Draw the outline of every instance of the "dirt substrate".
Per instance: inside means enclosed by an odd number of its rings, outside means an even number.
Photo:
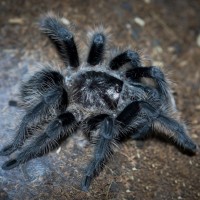
[[[1,0],[0,5],[0,107],[1,114],[0,119],[0,148],[6,145],[13,137],[20,118],[23,114],[17,104],[18,98],[17,96],[20,82],[28,72],[40,63],[54,62],[59,63],[54,50],[48,41],[38,32],[37,23],[40,16],[50,10],[63,15],[66,23],[75,23],[76,39],[80,44],[80,48],[85,45],[87,28],[101,23],[111,28],[113,34],[111,44],[123,48],[130,47],[143,51],[144,65],[157,65],[169,72],[169,76],[174,83],[174,93],[178,108],[184,120],[189,124],[191,136],[196,143],[200,145],[200,137],[199,133],[200,125],[200,60],[200,2],[196,0],[171,1],[157,0],[125,1],[112,0],[108,1],[72,1],[66,0],[60,1],[46,0],[42,1],[36,0],[23,1]],[[92,184],[89,192],[85,193],[80,190],[81,177],[88,162],[92,155],[92,147],[85,143],[81,136],[71,137],[69,142],[63,145],[61,149],[51,153],[47,156],[33,160],[24,165],[10,171],[4,171],[0,168],[0,199],[25,199],[53,199],[57,200],[72,199],[86,199],[90,200],[105,199],[118,199],[137,200],[142,199],[167,200],[175,199],[194,200],[200,199],[200,159],[199,154],[192,157],[182,153],[172,144],[155,139],[151,139],[144,141],[128,141],[116,152],[113,159],[97,179]],[[9,158],[1,157],[0,166]]]

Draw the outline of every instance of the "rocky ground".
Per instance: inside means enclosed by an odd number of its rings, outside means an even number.
[[[66,0],[60,1],[46,0],[42,1],[34,0],[24,1],[0,0],[0,7],[0,109],[1,113],[0,118],[0,148],[6,145],[13,138],[19,119],[23,114],[17,104],[17,97],[19,85],[22,79],[29,71],[40,63],[54,62],[59,63],[54,51],[47,39],[38,32],[37,24],[39,17],[48,11],[53,11],[62,15],[66,23],[76,24],[75,28],[80,47],[84,45],[86,32],[88,28],[100,23],[104,24],[112,29],[112,44],[123,48],[129,46],[143,52],[145,65],[156,65],[165,68],[174,84],[175,96],[178,108],[190,128],[190,135],[196,143],[200,145],[200,137],[199,133],[200,125],[200,63],[199,59],[200,51],[200,4],[198,0],[169,1],[159,0],[124,1],[113,0],[107,1],[87,1],[76,0],[72,1]],[[33,160],[24,165],[10,171],[4,171],[0,168],[0,200],[9,199],[15,200],[22,199],[60,199],[83,199],[94,200],[101,199],[117,199],[138,200],[142,199],[167,200],[176,199],[193,200],[200,199],[200,159],[199,154],[192,157],[182,153],[172,144],[155,139],[151,139],[144,141],[129,141],[121,146],[110,163],[92,185],[89,192],[85,193],[80,190],[80,180],[85,167],[92,154],[92,147],[85,143],[80,136],[72,137],[69,142],[47,156]],[[0,166],[9,158],[1,157]]]

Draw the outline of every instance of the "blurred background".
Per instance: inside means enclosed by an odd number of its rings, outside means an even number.
[[[131,47],[141,51],[144,58],[144,65],[156,65],[165,69],[169,74],[170,79],[175,83],[173,87],[178,109],[190,128],[190,135],[196,143],[200,145],[200,137],[199,133],[200,125],[200,28],[200,0],[184,0],[180,1],[168,0],[134,0],[130,1],[120,0],[97,1],[93,0],[56,0],[31,0],[27,1],[23,0],[0,0],[0,113],[0,148],[8,144],[15,134],[15,130],[23,113],[18,106],[18,91],[20,82],[29,71],[40,63],[59,62],[55,52],[48,40],[38,30],[37,23],[41,16],[48,11],[52,11],[63,16],[65,24],[75,24],[76,39],[81,47],[85,45],[87,29],[101,23],[112,29],[112,39],[111,44],[121,48]],[[46,156],[31,161],[24,165],[10,171],[4,171],[0,168],[0,199],[41,199],[90,199],[120,199],[135,200],[144,199],[165,200],[178,199],[191,200],[200,199],[200,160],[199,155],[191,157],[180,152],[174,145],[162,142],[155,139],[143,141],[129,141],[118,150],[113,159],[97,179],[92,184],[89,192],[85,193],[80,190],[80,182],[84,169],[92,155],[92,148],[79,136],[75,136],[60,148]],[[9,158],[1,156],[0,161],[0,166]]]

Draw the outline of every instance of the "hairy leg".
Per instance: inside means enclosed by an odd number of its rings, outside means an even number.
[[[105,48],[106,37],[105,36],[103,33],[98,33],[98,32],[94,34],[92,38],[91,45],[88,57],[87,59],[87,63],[93,66],[94,66],[102,62],[104,54]]]
[[[176,120],[169,117],[158,108],[154,108],[153,106],[148,103],[144,101],[137,101],[128,105],[119,115],[116,119],[121,125],[121,132],[120,137],[121,141],[127,136],[132,137],[130,138],[137,139],[144,138],[148,133],[155,132],[173,139],[177,144],[179,146],[183,148],[187,151],[194,153],[197,151],[197,146],[188,135],[184,124],[182,124]]]
[[[85,175],[82,182],[82,190],[87,192],[92,181],[95,177],[99,175],[99,173],[103,170],[104,166],[108,161],[111,156],[112,156],[114,147],[117,142],[114,139],[116,132],[115,128],[114,119],[107,117],[100,123],[99,135],[99,139],[96,144],[96,147],[94,153],[94,157],[89,164],[86,170]]]
[[[32,76],[31,75],[30,79],[24,82],[23,83],[20,88],[20,97],[24,108],[27,109],[33,108],[35,105],[41,101],[42,96],[50,90],[56,87],[65,87],[65,80],[63,76],[60,72],[53,70],[48,67],[45,68],[37,72]]]
[[[34,127],[39,126],[43,123],[51,119],[56,113],[60,113],[64,111],[67,107],[68,103],[68,96],[63,84],[62,76],[58,72],[52,71],[45,71],[45,70],[35,74],[28,82],[24,83],[21,89],[21,97],[24,104],[27,104],[27,111],[25,115],[22,119],[16,135],[12,143],[4,148],[0,151],[0,155],[8,155],[12,153],[20,147],[21,147],[27,138],[31,136],[34,132]],[[35,98],[37,100],[32,100]],[[36,105],[33,104],[36,103]],[[30,133],[31,130],[31,135]]]
[[[2,167],[2,169],[7,170],[9,170],[21,164],[26,162],[31,159],[41,156],[56,148],[59,144],[61,140],[65,137],[65,138],[69,137],[72,133],[76,131],[77,127],[77,123],[72,113],[68,112],[61,114],[54,120],[50,123],[44,133],[38,137],[28,146],[24,149],[22,151],[17,157],[4,163]]]
[[[158,91],[161,95],[162,98],[167,99],[167,101],[171,101],[171,104],[174,104],[174,99],[171,94],[169,86],[162,71],[159,68],[155,67],[139,67],[131,69],[126,72],[126,77],[131,79],[133,81],[137,80],[144,77],[146,78],[150,78],[156,83]],[[176,105],[172,105],[174,106]]]
[[[172,138],[176,144],[188,152],[195,154],[197,151],[198,147],[192,140],[189,136],[187,132],[186,126],[183,124],[182,124],[176,120],[169,117],[163,114],[160,114],[158,118],[153,121],[152,128],[155,132],[162,134],[168,137],[168,138]]]
[[[110,61],[109,66],[112,70],[117,70],[124,65],[128,63],[130,63],[133,68],[138,67],[142,66],[141,65],[141,63],[139,55],[137,52],[130,50],[126,50],[128,51],[125,51],[114,58]]]
[[[47,35],[51,42],[53,43],[57,50],[59,55],[64,62],[67,67],[69,65],[76,69],[79,65],[79,60],[77,48],[75,43],[73,35],[62,22],[61,19],[60,19],[53,15],[48,15],[41,21],[40,26],[42,32]]]

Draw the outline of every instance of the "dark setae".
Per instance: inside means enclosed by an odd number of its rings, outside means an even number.
[[[52,14],[49,14],[41,20],[40,27],[43,33],[47,35],[50,40],[54,45],[59,55],[66,65],[67,70],[66,75],[62,72],[47,67],[37,72],[22,84],[20,91],[22,103],[26,111],[25,115],[22,119],[17,131],[17,134],[12,143],[1,150],[0,155],[5,156],[9,155],[18,149],[22,150],[15,158],[4,163],[2,167],[5,170],[9,170],[20,165],[35,157],[41,156],[58,147],[62,141],[66,139],[71,135],[76,133],[79,128],[90,142],[95,144],[94,156],[86,169],[82,183],[82,190],[87,191],[93,179],[99,174],[114,152],[114,146],[128,139],[142,139],[152,133],[156,133],[173,139],[174,143],[186,150],[195,154],[198,146],[191,140],[187,133],[187,129],[184,123],[180,122],[175,103],[171,90],[164,74],[159,68],[153,66],[147,67],[143,67],[138,53],[131,50],[127,50],[111,56],[105,59],[106,43],[108,39],[106,32],[103,28],[96,29],[91,35],[90,40],[91,40],[90,49],[86,61],[80,64],[78,52],[73,35],[60,19]],[[39,130],[43,130],[41,135],[36,136],[33,142],[23,147],[26,139],[30,137]]]

